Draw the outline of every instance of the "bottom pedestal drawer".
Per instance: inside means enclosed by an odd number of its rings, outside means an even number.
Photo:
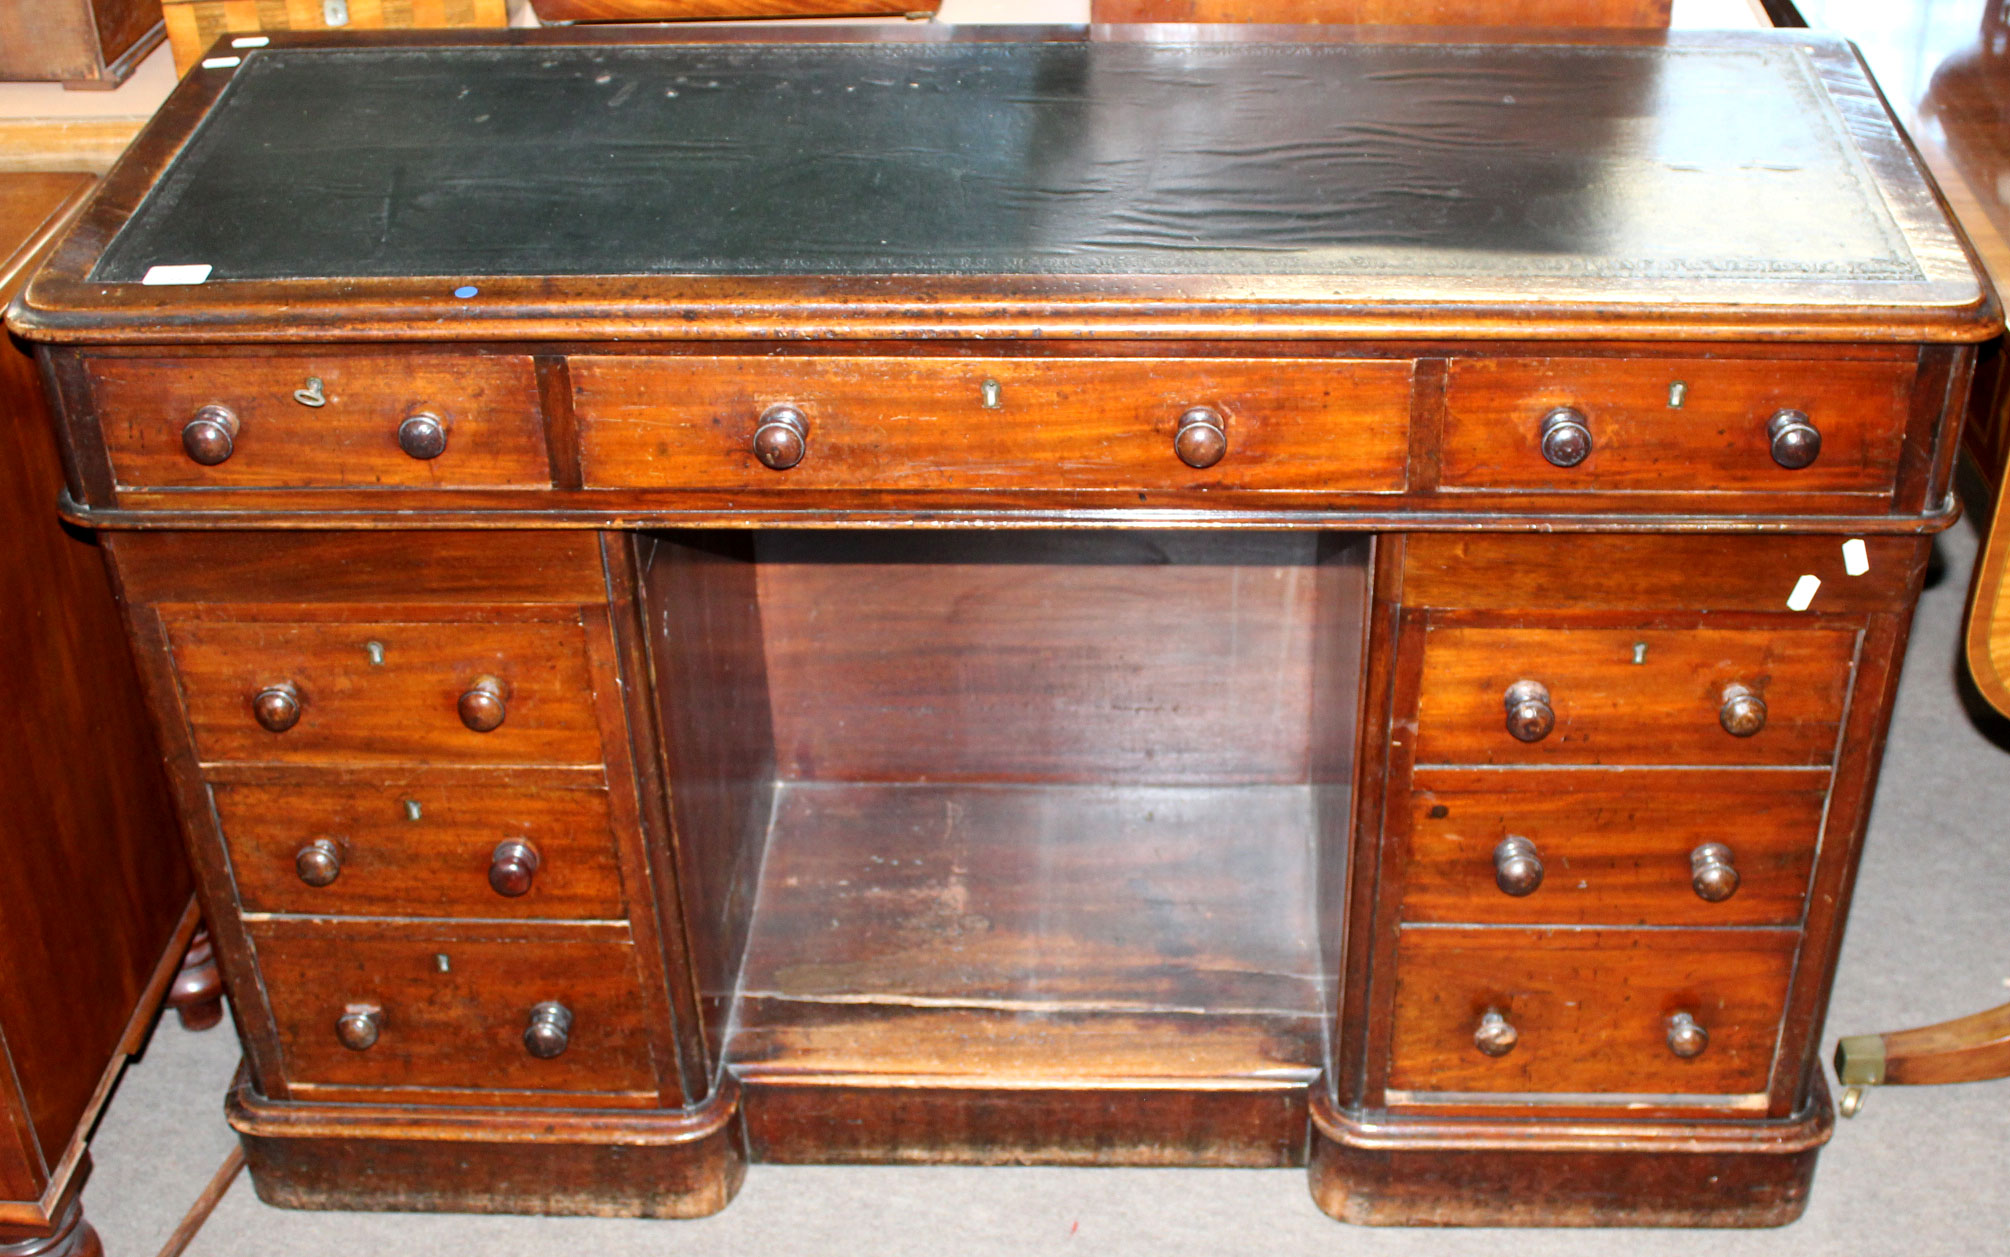
[[[1494,1093],[1660,1096],[1749,1096],[1767,1091],[1798,938],[1794,930],[1679,930],[1452,928],[1409,927],[1401,932],[1388,1087],[1392,1092],[1449,1094]]]
[[[376,1089],[394,1087],[586,1092],[655,1092],[656,1085],[633,945],[623,938],[470,937],[467,925],[454,931],[341,923],[284,921],[253,926],[252,936],[279,1038],[287,1083]]]

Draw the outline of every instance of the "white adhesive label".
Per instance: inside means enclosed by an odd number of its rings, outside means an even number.
[[[269,37],[264,35],[234,37],[231,42],[232,48],[255,48],[267,46],[270,42]]]
[[[1790,610],[1798,612],[1807,610],[1811,605],[1821,584],[1820,578],[1812,574],[1804,574],[1799,579],[1787,600],[1787,605]]]
[[[1867,546],[1863,539],[1853,538],[1843,542],[1842,550],[1846,573],[1851,576],[1860,576],[1866,574],[1870,568]]]
[[[237,56],[209,57],[199,62],[202,69],[217,69],[235,67],[241,63],[242,58]]]
[[[212,264],[186,264],[182,265],[156,265],[149,268],[142,278],[142,284],[147,286],[192,285],[205,283],[212,270]]]

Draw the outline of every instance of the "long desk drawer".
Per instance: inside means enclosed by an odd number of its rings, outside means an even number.
[[[1073,490],[1253,489],[1394,492],[1404,489],[1413,364],[1408,360],[1245,359],[579,356],[569,363],[587,487],[861,490],[1040,487]],[[799,429],[782,453],[797,460],[778,470],[756,456],[757,436],[787,410]]]

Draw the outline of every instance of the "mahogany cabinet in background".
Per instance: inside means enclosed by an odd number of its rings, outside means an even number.
[[[0,8],[0,80],[59,81],[72,88],[109,89],[123,82],[164,38],[165,28],[160,0],[11,0]]]
[[[90,1168],[85,1140],[127,1056],[138,1049],[197,924],[171,798],[99,547],[50,513],[63,476],[34,359],[22,345],[0,341],[0,530],[8,540],[0,564],[0,797],[0,1047],[0,1252],[95,1253],[98,1240],[81,1218],[77,1197]],[[87,175],[0,174],[0,298],[13,293],[90,189]]]

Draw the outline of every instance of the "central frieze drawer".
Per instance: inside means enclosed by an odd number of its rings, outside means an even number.
[[[1404,489],[1413,364],[1409,360],[736,357],[581,356],[569,363],[587,487],[797,490],[897,490],[1047,487],[1060,490],[1294,490],[1394,492]],[[761,429],[791,414],[798,431],[769,434],[785,447],[775,469],[756,456]],[[1216,428],[1182,434],[1182,425]]]
[[[541,622],[289,622],[254,619],[166,619],[169,639],[197,752],[202,761],[333,765],[402,764],[599,764],[603,755],[583,626],[576,616]]]

